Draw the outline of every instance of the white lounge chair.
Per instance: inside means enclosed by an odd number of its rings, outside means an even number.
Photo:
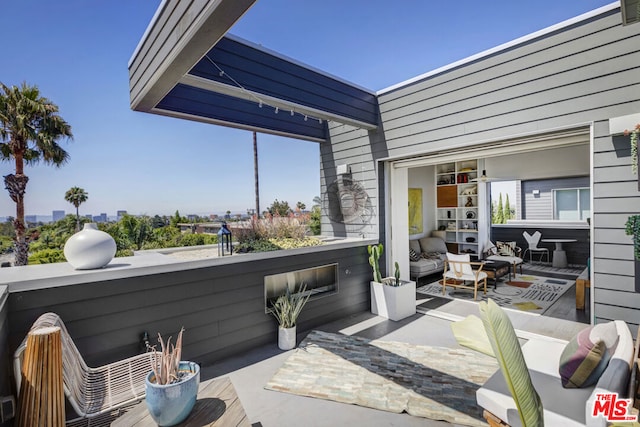
[[[139,401],[145,398],[145,379],[151,369],[154,352],[144,353],[113,363],[96,368],[88,367],[70,336],[64,324],[58,315],[54,313],[45,313],[38,318],[32,326],[31,330],[54,326],[60,327],[61,333],[63,360],[63,378],[65,395],[76,413],[82,418],[92,418]],[[22,361],[26,345],[26,338],[14,353],[14,371],[18,391],[20,390]]]

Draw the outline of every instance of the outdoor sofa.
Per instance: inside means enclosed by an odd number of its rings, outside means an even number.
[[[636,381],[631,379],[636,369],[637,347],[634,351],[633,339],[627,325],[624,321],[617,320],[612,322],[615,326],[612,339],[608,339],[609,343],[613,342],[610,351],[610,359],[596,384],[585,388],[566,388],[562,386],[559,370],[561,356],[568,342],[560,340],[538,339],[529,339],[521,348],[534,387],[541,399],[544,412],[544,421],[546,426],[572,426],[605,427],[607,423],[602,416],[596,418],[592,416],[594,402],[598,393],[615,392],[625,398],[636,392]],[[492,425],[505,425],[491,422],[501,420],[511,426],[520,426],[521,422],[513,399],[507,386],[502,371],[498,370],[476,393],[477,402],[485,411],[485,415]]]

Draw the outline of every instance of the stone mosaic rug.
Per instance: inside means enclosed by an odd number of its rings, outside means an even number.
[[[475,392],[498,368],[497,361],[493,358],[472,350],[411,345],[399,342],[383,341],[316,331],[312,331],[266,385],[266,389],[346,403],[397,413],[406,412],[411,415],[463,425],[476,426],[486,426],[481,409],[476,403]]]
[[[543,314],[567,291],[575,284],[575,280],[568,280],[530,275],[518,275],[510,281],[499,281],[496,288],[491,284],[487,284],[487,292],[485,296],[481,289],[478,290],[477,302],[490,298],[503,307],[539,314]],[[416,289],[417,293],[438,297],[444,297],[452,299],[459,299],[473,301],[473,291],[471,290],[447,287],[445,295],[442,294],[442,285],[440,280],[420,287]]]

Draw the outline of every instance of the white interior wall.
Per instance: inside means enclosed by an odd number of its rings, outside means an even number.
[[[430,235],[430,232],[435,229],[436,224],[435,217],[435,173],[434,166],[423,166],[425,167],[408,168],[408,183],[409,188],[422,188],[423,233],[409,235],[410,239],[415,239]]]
[[[485,168],[487,175],[493,178],[503,180],[522,180],[552,178],[575,176],[584,176],[590,174],[590,165],[589,144],[581,144],[572,146],[493,157],[485,158]]]

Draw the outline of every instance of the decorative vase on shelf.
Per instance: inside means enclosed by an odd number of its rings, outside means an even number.
[[[114,240],[108,233],[98,230],[96,223],[86,223],[83,229],[69,238],[65,244],[64,249],[64,255],[67,261],[76,269],[97,269],[105,266],[114,258],[116,251],[116,244]]]

